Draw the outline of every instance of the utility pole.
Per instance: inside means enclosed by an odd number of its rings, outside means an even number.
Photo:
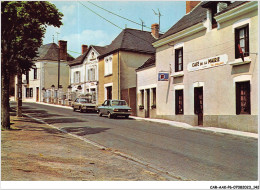
[[[156,12],[152,9],[153,10],[155,15],[158,15],[159,19],[159,32],[160,30],[160,17],[163,16],[160,12],[159,7],[158,9],[158,13]]]
[[[58,48],[58,90],[60,86],[60,47],[59,47]],[[58,35],[59,34],[61,33],[55,32],[57,33],[57,37],[58,45],[59,46]]]

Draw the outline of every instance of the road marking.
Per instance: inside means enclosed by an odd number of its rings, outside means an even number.
[[[196,181],[193,179],[186,179],[185,177],[179,176],[171,172],[164,171],[149,163],[138,159],[127,154],[121,152],[117,150],[112,150],[112,148],[106,147],[93,141],[87,139],[82,137],[68,132],[62,128],[57,127],[42,120],[34,117],[28,114],[24,114],[23,112],[23,116],[24,115],[39,122],[49,126],[58,130],[73,137],[81,140],[98,148],[102,150],[105,150],[110,152],[114,154],[130,161],[142,167],[155,173],[159,174],[169,180],[188,181]]]

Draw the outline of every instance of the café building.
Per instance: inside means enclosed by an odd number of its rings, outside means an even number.
[[[169,80],[157,80],[156,92],[156,117],[159,118],[183,122],[196,126],[217,127],[257,133],[258,129],[258,46],[258,1],[205,1],[201,2],[197,2],[195,7],[182,18],[153,44],[156,49],[156,75],[166,71],[169,73]]]

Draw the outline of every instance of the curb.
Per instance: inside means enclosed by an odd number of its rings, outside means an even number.
[[[253,133],[240,131],[228,129],[213,127],[205,127],[193,126],[186,123],[179,122],[167,120],[159,119],[143,118],[134,116],[130,116],[130,118],[137,120],[141,120],[151,122],[153,122],[165,124],[175,127],[182,128],[190,130],[204,131],[216,133],[226,134],[233,135],[258,139],[259,135],[257,133]],[[38,104],[46,105],[50,106],[63,108],[68,109],[72,109],[72,107],[65,106],[53,104],[49,104],[40,102],[35,102]]]

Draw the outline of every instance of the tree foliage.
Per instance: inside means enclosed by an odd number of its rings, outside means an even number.
[[[28,70],[32,65],[32,61],[37,55],[37,50],[42,44],[42,39],[45,33],[47,25],[52,25],[59,28],[62,24],[61,19],[63,15],[56,9],[55,5],[45,1],[5,1],[1,3],[2,8],[1,11],[1,20],[2,24],[1,39],[3,63],[8,65],[8,69],[15,70],[18,63],[22,69]]]
[[[58,11],[54,4],[44,1],[1,1],[1,54],[2,52],[1,59],[1,85],[2,91],[1,95],[2,121],[2,127],[7,129],[10,128],[9,117],[9,81],[10,73],[16,73],[17,69],[22,69],[20,70],[25,71],[32,67],[33,61],[37,56],[37,52],[38,48],[42,45],[42,39],[46,31],[47,26],[51,25],[55,27],[59,27],[63,24],[61,21],[63,14]]]

